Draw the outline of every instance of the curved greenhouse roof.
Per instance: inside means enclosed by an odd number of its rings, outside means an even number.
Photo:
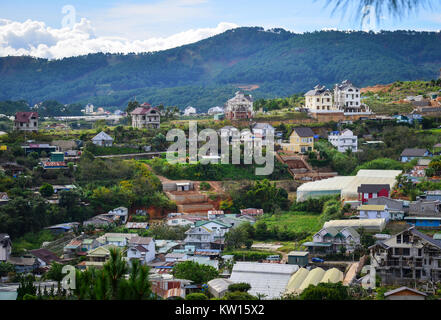
[[[287,286],[286,291],[288,293],[300,294],[302,292],[311,285],[316,285],[320,283],[335,283],[342,282],[344,277],[343,272],[335,268],[330,269],[326,271],[323,269],[318,267],[310,271],[304,268],[299,269],[291,278]]]
[[[358,187],[362,184],[389,184],[392,189],[396,183],[396,177],[402,172],[399,170],[360,170],[356,176],[339,176],[327,179],[306,183],[298,187],[297,192],[297,201],[304,201],[309,198],[318,197],[325,195],[339,194],[345,200],[358,200]]]
[[[335,220],[331,220],[324,223],[323,228],[340,228],[351,227],[357,229],[362,228],[371,231],[381,231],[385,228],[386,224],[386,220],[383,218],[379,219],[355,219]]]

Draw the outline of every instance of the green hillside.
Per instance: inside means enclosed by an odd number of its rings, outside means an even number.
[[[438,77],[441,61],[441,34],[433,32],[416,32],[402,31],[375,33],[326,31],[301,34],[294,34],[281,29],[265,30],[257,27],[235,29],[196,43],[160,52],[128,55],[96,54],[50,61],[28,57],[10,57],[0,58],[0,100],[27,100],[31,105],[46,100],[56,100],[64,104],[91,102],[98,105],[121,107],[134,97],[139,101],[147,101],[153,104],[176,105],[182,108],[190,104],[202,111],[216,105],[221,105],[242,85],[255,85],[256,89],[252,93],[255,98],[266,98],[283,97],[306,91],[319,82],[329,86],[348,78],[360,87],[403,80],[430,80]]]

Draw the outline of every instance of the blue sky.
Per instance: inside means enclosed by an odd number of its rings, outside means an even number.
[[[97,35],[107,36],[112,35],[123,36],[131,39],[154,36],[166,36],[193,28],[202,28],[213,27],[222,22],[230,22],[242,26],[282,27],[297,32],[320,30],[324,28],[353,29],[360,29],[359,20],[347,16],[342,19],[340,12],[332,16],[330,8],[325,8],[325,0],[310,1],[306,0],[273,0],[269,1],[255,0],[172,0],[129,1],[113,0],[99,1],[73,0],[69,1],[47,0],[34,1],[17,0],[0,4],[0,18],[18,21],[24,21],[28,19],[42,21],[54,28],[60,28],[63,15],[60,10],[66,5],[73,5],[76,10],[77,20],[84,18],[90,20],[96,31]],[[439,4],[432,10],[421,10],[416,14],[402,20],[390,19],[383,19],[379,28],[388,30],[401,29],[434,30],[441,30],[441,12]]]
[[[45,57],[57,57],[95,52],[99,50],[113,52],[120,50],[134,52],[145,50],[158,50],[196,41],[224,31],[229,28],[239,26],[261,26],[266,28],[279,27],[296,32],[312,31],[326,29],[361,30],[360,20],[349,14],[343,17],[340,11],[332,15],[332,7],[325,8],[326,0],[253,0],[133,0],[129,1],[115,0],[73,0],[69,1],[49,0],[31,1],[16,0],[0,4],[0,56],[22,54],[28,54]],[[438,0],[432,9],[420,9],[417,13],[399,20],[384,16],[378,24],[369,25],[375,30],[424,30],[437,31],[441,29],[441,7]],[[75,8],[75,22],[81,23],[73,33],[59,32],[64,16],[61,9],[68,4]],[[118,43],[109,42],[108,37],[119,37]],[[70,46],[69,52],[62,52],[61,46]],[[81,47],[81,41],[95,39]],[[76,41],[66,41],[72,38]],[[59,49],[53,49],[58,44]]]

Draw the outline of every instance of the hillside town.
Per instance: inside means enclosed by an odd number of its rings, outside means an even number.
[[[270,101],[257,103],[250,92],[239,90],[221,107],[216,105],[203,114],[190,106],[181,111],[177,108],[130,101],[118,118],[99,117],[92,104],[85,105],[84,116],[74,118],[40,117],[37,111],[21,110],[9,121],[11,127],[0,136],[0,299],[99,299],[109,293],[113,299],[135,299],[131,287],[136,280],[143,285],[139,298],[173,300],[181,299],[196,300],[218,299],[231,300],[307,300],[319,291],[349,300],[428,300],[441,298],[441,84],[439,80],[427,84],[429,92],[404,98],[413,110],[388,116],[371,110],[370,103],[379,93],[344,80],[331,90],[319,84],[304,94],[296,108],[270,110]],[[269,152],[274,147],[274,171],[265,177],[254,174],[259,163],[220,163],[220,156],[211,153],[199,154],[198,161],[190,161],[188,152],[181,163],[171,163],[166,159],[171,142],[166,136],[170,129],[182,129],[189,138],[189,121],[197,121],[199,133],[208,128],[228,137],[229,146],[245,147],[249,142]],[[119,278],[119,284],[110,283],[107,293],[100,292],[96,275]],[[64,266],[73,267],[74,285],[65,282]],[[198,139],[198,147],[207,141]]]

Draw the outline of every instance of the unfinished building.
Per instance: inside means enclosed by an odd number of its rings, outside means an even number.
[[[400,284],[413,283],[416,281],[431,281],[435,282],[441,280],[441,241],[437,240],[418,231],[413,227],[409,228],[382,242],[378,242],[374,245],[370,247],[371,263],[376,269],[376,274],[381,277],[383,284]]]

